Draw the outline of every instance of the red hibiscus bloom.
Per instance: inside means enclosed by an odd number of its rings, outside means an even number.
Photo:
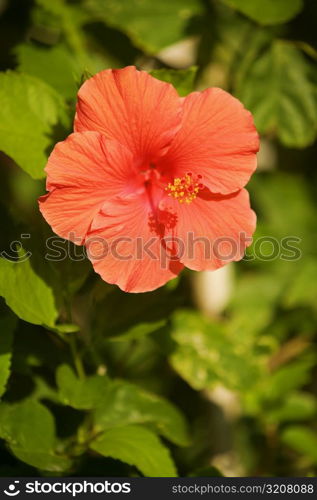
[[[79,91],[74,133],[55,146],[46,166],[48,194],[40,198],[40,210],[54,231],[60,236],[86,246],[94,268],[106,282],[117,284],[124,291],[135,292],[150,291],[162,285],[177,275],[184,266],[195,270],[216,269],[231,261],[241,259],[255,227],[256,217],[250,207],[248,193],[243,187],[256,167],[256,154],[259,143],[251,115],[239,101],[221,89],[214,88],[192,93],[185,98],[180,98],[173,86],[160,81],[132,66],[119,70],[104,70],[85,82]]]

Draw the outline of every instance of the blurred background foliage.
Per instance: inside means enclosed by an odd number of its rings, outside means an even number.
[[[18,266],[2,257],[0,261],[0,425],[0,475],[174,475],[263,475],[276,476],[317,475],[317,390],[316,321],[317,309],[316,196],[317,2],[313,0],[26,0],[0,0],[0,77],[1,253],[22,261]],[[45,192],[43,169],[51,147],[71,131],[77,89],[84,80],[101,69],[134,64],[175,85],[182,95],[211,86],[219,86],[238,96],[253,114],[262,139],[258,170],[248,188],[259,220],[254,242],[244,261],[213,273],[185,273],[158,291],[140,295],[129,295],[101,281],[74,247],[61,239],[59,245],[74,256],[59,262],[46,262],[45,240],[53,234],[38,212],[37,197]],[[285,244],[285,237],[292,237],[292,249]],[[24,258],[27,250],[33,252],[30,260]]]

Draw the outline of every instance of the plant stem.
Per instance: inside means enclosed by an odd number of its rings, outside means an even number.
[[[77,372],[77,374],[80,379],[84,379],[85,377],[85,372],[81,357],[78,348],[77,340],[76,336],[78,332],[76,333],[70,333],[68,342],[70,347],[70,349],[75,367]],[[67,313],[68,319],[69,322],[72,323],[72,311],[71,302],[66,298],[65,302],[66,306]]]
[[[85,378],[85,373],[82,361],[78,350],[77,341],[75,335],[76,334],[70,334],[69,339],[69,343],[74,363],[78,376],[81,380]]]

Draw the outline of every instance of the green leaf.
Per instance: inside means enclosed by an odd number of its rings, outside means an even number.
[[[56,91],[37,78],[11,71],[0,73],[0,149],[13,159],[19,166],[35,179],[45,177],[44,168],[47,158],[47,149],[51,142],[50,136],[54,125],[58,123],[60,114],[65,112],[64,103]]]
[[[172,84],[177,90],[181,96],[185,96],[194,90],[194,83],[197,72],[198,67],[192,67],[185,70],[162,69],[152,70],[150,73],[152,76],[158,79]]]
[[[16,318],[12,315],[0,318],[0,382],[0,397],[2,397],[5,392],[7,382],[10,375],[10,370],[12,353],[11,353],[13,338],[13,334],[16,324]]]
[[[249,357],[249,360],[243,353],[243,346],[236,340],[238,336],[229,334],[224,325],[207,319],[194,312],[184,310],[174,314],[172,324],[172,337],[176,343],[176,347],[170,358],[173,368],[196,390],[213,387],[219,384],[231,389],[240,389],[245,391],[255,383],[258,375],[258,368],[255,361]]]
[[[111,457],[137,467],[144,476],[153,477],[173,477],[177,476],[176,469],[168,449],[162,444],[157,436],[151,431],[141,426],[135,425],[128,425],[121,427],[113,428],[105,432],[90,445],[91,449],[106,457]]]
[[[40,32],[39,41],[43,41],[41,35],[41,31],[47,31],[56,41],[56,38],[62,39],[70,50],[75,68],[79,70],[78,77],[85,70],[93,74],[105,68],[105,65],[109,63],[108,58],[104,56],[103,52],[96,51],[89,47],[89,40],[84,30],[84,25],[97,21],[96,16],[86,8],[86,2],[69,2],[66,0],[54,0],[54,2],[47,0],[36,0],[36,5],[32,11],[32,20],[35,27]],[[44,43],[47,42],[44,35]]]
[[[271,401],[280,401],[285,395],[291,391],[309,383],[312,377],[311,371],[316,361],[316,355],[313,353],[309,353],[304,356],[302,354],[301,358],[291,363],[281,367],[281,368],[267,377],[265,389],[265,397]]]
[[[102,429],[102,430],[119,426],[124,426],[130,424],[149,424],[160,434],[171,441],[181,446],[185,446],[189,444],[189,439],[186,421],[178,409],[172,404],[161,397],[145,391],[137,386],[133,384],[120,381],[114,381],[108,386],[108,390],[100,396],[101,402],[94,413],[94,421],[97,430]]]
[[[249,67],[242,75],[238,76],[236,92],[246,107],[253,113],[256,126],[261,134],[276,134],[282,143],[289,147],[304,147],[312,143],[316,137],[317,119],[315,87],[312,78],[312,70],[308,61],[299,50],[287,42],[275,41],[270,48],[262,54],[257,54],[255,59],[249,62]]]
[[[70,465],[69,460],[64,457],[57,455],[55,451],[56,446],[55,427],[54,420],[51,414],[47,408],[38,402],[31,400],[26,400],[24,402],[12,405],[2,405],[0,413],[0,437],[6,441],[14,455],[21,460],[33,466],[43,470],[59,472],[68,469]]]
[[[208,467],[204,467],[194,470],[190,475],[189,473],[189,477],[224,477],[224,476],[219,469],[213,466],[206,466]]]
[[[27,256],[20,253],[20,260],[15,262],[0,257],[0,295],[4,297],[7,305],[22,319],[33,324],[44,325],[53,327],[58,315],[55,305],[54,296],[51,289],[34,271],[31,266],[30,260]]]
[[[313,431],[306,427],[302,426],[291,426],[284,431],[282,435],[282,441],[290,447],[299,453],[304,455],[310,458],[313,463],[317,464],[317,435]]]
[[[185,29],[189,20],[192,16],[201,12],[201,6],[199,1],[195,0],[160,0],[158,3],[151,0],[122,0],[118,2],[115,0],[108,0],[106,8],[103,0],[90,0],[88,4],[90,8],[97,16],[108,24],[117,28],[129,35],[134,43],[141,48],[151,53],[155,53],[161,49],[178,41],[185,36]]]
[[[139,339],[155,332],[166,326],[166,320],[162,320],[154,322],[148,322],[140,323],[132,327],[126,331],[122,334],[116,334],[115,336],[109,337],[109,340],[113,342],[119,342]]]
[[[296,275],[292,277],[292,280],[284,298],[284,305],[289,308],[299,306],[310,306],[316,309],[317,283],[317,261],[313,258],[309,258],[301,262]]]
[[[248,274],[241,276],[236,285],[236,290],[229,308],[231,314],[230,329],[240,337],[240,342],[248,341],[253,343],[255,333],[268,326],[273,317],[274,313],[273,307],[281,294],[283,286],[283,282],[274,279],[272,273],[264,273],[258,272],[253,274]],[[257,293],[253,292],[257,289]]]
[[[109,383],[107,378],[103,376],[94,376],[88,377],[84,380],[79,380],[68,365],[62,365],[58,367],[56,374],[56,381],[59,391],[60,398],[64,404],[68,405],[76,409],[83,410],[95,408],[100,402],[107,388],[108,383]]]
[[[291,19],[301,11],[303,7],[303,0],[228,0],[224,0],[225,3],[231,7],[236,9],[260,24],[267,25],[283,23]]]
[[[45,377],[37,376],[33,376],[34,389],[31,395],[32,399],[37,401],[42,400],[50,401],[57,405],[61,404],[60,403],[60,399],[58,393],[47,381]]]
[[[300,175],[291,175],[285,172],[281,173],[276,172],[273,174],[258,174],[251,182],[249,186],[250,191],[253,197],[259,219],[258,225],[263,236],[269,235],[279,239],[286,237],[297,237],[301,239],[300,244],[296,245],[304,252],[310,253],[315,247],[315,204],[307,184]],[[267,261],[265,265],[267,269]]]
[[[268,411],[268,418],[270,422],[278,423],[283,422],[294,420],[304,420],[313,418],[316,414],[317,408],[317,403],[315,398],[311,395],[307,393],[300,392],[296,392],[288,395],[286,400],[277,408]]]
[[[62,334],[63,339],[65,335],[66,334],[73,334],[78,332],[79,330],[80,332],[80,327],[77,325],[69,323],[64,323],[66,324],[58,324],[51,328],[51,330],[57,333]]]
[[[16,47],[15,52],[17,56],[19,70],[34,76],[44,81],[66,98],[75,99],[77,90],[75,75],[78,74],[78,68],[75,64],[74,59],[66,47],[59,45],[51,48],[47,48],[32,44],[23,44]]]

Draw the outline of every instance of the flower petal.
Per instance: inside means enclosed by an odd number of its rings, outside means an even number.
[[[160,163],[168,169],[174,169],[174,177],[182,177],[189,171],[202,175],[202,182],[214,193],[220,193],[227,194],[238,190],[246,184],[256,167],[256,153],[259,148],[259,139],[253,121],[251,113],[247,111],[239,101],[226,92],[218,88],[214,88],[199,92],[195,92],[187,96],[183,102],[184,111],[181,129],[176,135],[166,155]]]
[[[51,226],[55,233],[64,238],[72,240],[77,244],[82,244],[93,219],[105,201],[114,196],[122,193],[129,189],[129,176],[133,175],[133,165],[132,154],[123,146],[118,143],[107,141],[103,135],[97,132],[73,133],[64,141],[57,144],[50,156],[46,168],[48,194],[39,198],[40,210],[46,220]]]
[[[79,90],[75,127],[75,131],[94,130],[102,132],[107,138],[114,139],[126,146],[138,157],[142,156],[144,161],[153,161],[164,153],[180,126],[182,109],[181,100],[172,85],[158,80],[143,71],[138,71],[135,67],[132,66],[117,70],[104,70],[85,82]]]
[[[175,215],[177,221],[171,237],[175,243],[176,248],[175,254],[185,266],[196,271],[205,270],[215,270],[230,262],[239,260],[243,257],[246,247],[250,245],[252,241],[251,237],[255,229],[256,223],[256,215],[250,207],[248,192],[244,189],[229,195],[213,195],[206,188],[190,205],[182,204],[172,199],[162,201],[161,206]]]
[[[153,290],[163,285],[168,281],[176,277],[184,266],[177,260],[169,259],[161,242],[161,236],[157,230],[157,225],[146,194],[137,196],[130,196],[111,200],[103,205],[102,209],[94,219],[90,232],[86,240],[87,252],[96,272],[108,283],[116,284],[123,290],[127,292],[145,292]]]

